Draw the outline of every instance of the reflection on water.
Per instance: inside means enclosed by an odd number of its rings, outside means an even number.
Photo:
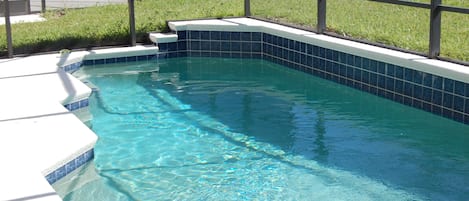
[[[313,198],[324,200],[384,200],[407,199],[462,200],[469,191],[469,130],[467,126],[326,81],[259,60],[203,59],[196,58],[186,59],[179,58],[165,63],[139,66],[142,72],[121,74],[115,73],[119,69],[97,69],[99,76],[93,76],[92,68],[87,70],[89,80],[101,89],[93,101],[93,129],[101,136],[96,148],[96,166],[103,178],[68,195],[70,199],[87,190],[124,193],[128,197],[145,200],[154,195],[166,195],[170,198],[185,199],[189,196],[208,199],[225,198],[276,200]]]

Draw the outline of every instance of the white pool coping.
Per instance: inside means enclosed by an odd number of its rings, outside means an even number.
[[[10,59],[0,60],[0,90],[1,94],[0,103],[0,157],[2,161],[0,168],[0,200],[61,200],[44,177],[85,152],[93,148],[97,140],[96,134],[71,112],[66,109],[63,105],[88,98],[92,90],[76,78],[65,72],[61,67],[86,60],[156,54],[159,48],[151,46],[138,46],[136,47],[103,49],[99,50],[73,52],[67,55],[53,54]]]

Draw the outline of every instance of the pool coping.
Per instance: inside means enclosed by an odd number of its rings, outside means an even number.
[[[52,54],[0,60],[0,89],[2,93],[0,104],[0,155],[2,161],[0,187],[4,193],[0,193],[0,200],[21,200],[25,199],[44,200],[62,200],[50,185],[93,158],[93,149],[98,136],[86,126],[75,114],[87,110],[88,100],[92,90],[87,86],[69,73],[83,65],[83,61],[125,57],[138,59],[142,55],[154,55],[158,52],[158,48],[153,46],[137,46],[125,48],[116,48],[88,51],[79,51],[68,54]],[[141,59],[149,59],[146,56]]]

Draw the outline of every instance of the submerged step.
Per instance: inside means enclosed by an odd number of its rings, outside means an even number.
[[[176,42],[178,38],[177,34],[173,33],[150,33],[149,36],[150,40],[154,43],[156,44],[161,43],[165,43]]]

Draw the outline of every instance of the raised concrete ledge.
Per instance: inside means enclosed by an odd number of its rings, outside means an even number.
[[[417,55],[402,52],[379,47],[319,34],[272,23],[262,21],[249,18],[233,18],[231,19],[219,19],[207,20],[187,21],[169,22],[169,26],[172,30],[177,31],[191,30],[222,31],[253,32],[262,32],[311,44],[322,47],[352,54],[409,68],[424,72],[433,74],[463,82],[469,83],[469,67],[462,66],[457,64],[428,58]]]
[[[93,148],[97,140],[97,136],[71,112],[62,105],[86,98],[90,95],[91,89],[76,78],[65,72],[62,67],[72,64],[80,63],[85,59],[96,59],[114,57],[135,56],[157,54],[158,48],[138,46],[139,47],[106,49],[93,51],[81,51],[63,55],[55,54],[0,60],[0,90],[2,94],[0,101],[0,156],[3,165],[0,166],[0,190],[0,200],[61,200],[44,177],[64,167],[67,172],[69,163]]]

